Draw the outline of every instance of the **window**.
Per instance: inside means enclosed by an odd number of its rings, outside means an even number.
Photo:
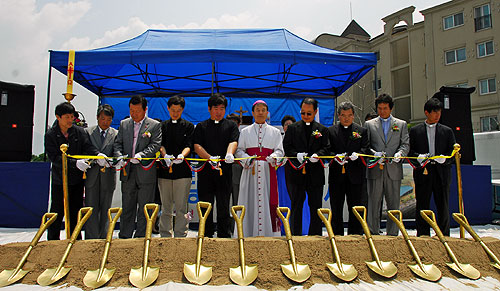
[[[446,64],[447,65],[465,61],[466,59],[466,53],[465,48],[461,48],[457,49],[448,51],[445,52]]]
[[[461,12],[459,13],[445,17],[443,19],[444,26],[444,30],[445,30],[459,26],[463,25],[464,23],[464,21],[463,12]]]
[[[496,92],[496,79],[494,78],[488,78],[490,79],[485,79],[479,80],[479,94],[482,95],[488,94]]]
[[[377,61],[380,61],[380,51],[376,51],[375,53]]]
[[[468,86],[467,82],[463,83],[460,83],[452,85],[448,86],[450,87],[463,88],[468,88]]]
[[[475,30],[477,31],[491,27],[491,15],[490,8],[489,4],[487,4],[482,6],[474,8],[474,12]]]
[[[481,117],[480,119],[481,127],[481,132],[494,131],[495,131],[499,130],[498,117],[496,116],[489,116],[485,117]]]
[[[477,52],[478,58],[479,58],[492,55],[494,54],[493,43],[493,41],[489,41],[485,42],[477,44]]]

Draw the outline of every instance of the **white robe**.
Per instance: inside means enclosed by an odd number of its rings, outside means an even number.
[[[239,192],[238,205],[244,205],[246,209],[246,213],[243,220],[243,229],[245,237],[258,236],[279,236],[280,232],[279,227],[276,232],[273,232],[270,210],[270,195],[271,189],[269,163],[265,160],[255,160],[253,167],[244,166],[241,177]],[[252,156],[246,151],[250,148],[261,148],[270,149],[278,157],[283,157],[284,153],[282,142],[282,138],[280,130],[266,123],[262,124],[255,123],[241,130],[236,153],[236,157],[240,158]],[[245,165],[247,160],[241,160],[242,164]],[[233,233],[237,236],[237,230]],[[277,182],[275,185],[277,193]]]

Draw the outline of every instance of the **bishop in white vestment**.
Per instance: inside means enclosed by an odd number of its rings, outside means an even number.
[[[255,121],[255,123],[243,129],[240,134],[236,156],[240,158],[257,156],[257,159],[252,163],[250,159],[240,161],[244,167],[241,176],[239,192],[238,205],[244,205],[246,209],[246,213],[243,220],[243,229],[245,237],[256,236],[280,236],[280,222],[276,212],[278,205],[278,189],[276,171],[275,169],[277,158],[283,157],[284,154],[280,130],[267,124],[266,121],[268,110],[267,104],[263,100],[258,100],[253,104],[252,111]]]

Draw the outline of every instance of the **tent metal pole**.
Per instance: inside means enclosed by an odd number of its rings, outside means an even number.
[[[215,65],[213,61],[212,64],[212,73],[211,77],[212,75],[211,84],[211,95],[215,94],[214,93],[214,81]]]
[[[52,50],[49,50],[49,60],[48,79],[47,90],[46,107],[45,124],[44,133],[44,137],[47,132],[48,128],[49,109],[50,105],[50,99],[51,79],[51,54]],[[45,148],[44,151],[44,161],[47,161],[47,158]]]

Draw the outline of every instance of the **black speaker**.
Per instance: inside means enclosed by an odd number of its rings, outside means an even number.
[[[475,87],[464,88],[450,87],[443,87],[432,97],[438,98],[443,104],[444,108],[441,115],[440,123],[449,126],[453,131],[455,135],[456,141],[461,147],[461,163],[466,164],[471,164],[476,159],[471,116],[471,107],[470,94],[475,91]]]
[[[33,121],[35,89],[34,85],[23,85],[11,83],[0,82],[0,136],[3,140],[0,143],[0,161],[30,161],[32,153]]]

